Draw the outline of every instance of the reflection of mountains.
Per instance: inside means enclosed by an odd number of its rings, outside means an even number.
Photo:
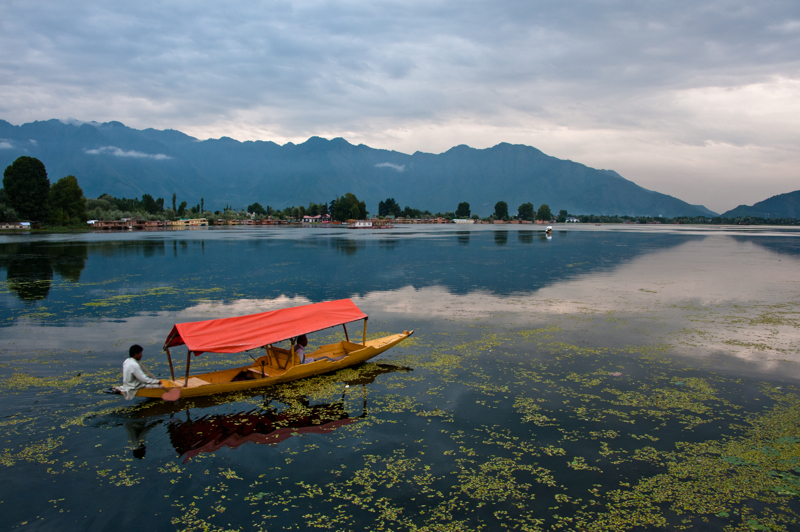
[[[24,243],[11,243],[0,246],[0,267],[6,268],[6,280],[8,289],[16,295],[20,300],[28,302],[47,299],[55,272],[63,279],[72,282],[78,282],[86,264],[89,246],[85,243],[64,243],[26,242]]]
[[[550,241],[539,230],[502,227],[495,230],[457,228],[418,233],[344,234],[297,233],[297,238],[274,238],[254,230],[253,237],[231,239],[228,231],[205,231],[195,239],[177,238],[174,233],[120,236],[118,240],[60,244],[43,242],[0,246],[0,266],[6,267],[10,291],[25,301],[46,299],[55,272],[70,280],[87,277],[86,286],[76,287],[68,297],[48,302],[53,316],[67,315],[78,306],[82,318],[95,315],[123,317],[144,311],[157,311],[182,305],[185,300],[169,295],[138,298],[136,307],[123,305],[94,307],[83,304],[96,297],[89,283],[103,284],[103,291],[112,295],[135,287],[108,281],[136,276],[136,287],[170,286],[178,290],[213,289],[216,300],[239,299],[244,292],[251,299],[274,299],[285,295],[316,301],[339,299],[377,292],[388,292],[410,286],[418,289],[439,286],[456,295],[478,291],[500,296],[531,292],[575,277],[613,270],[646,254],[673,248],[705,236],[622,232],[578,232],[556,231]]]
[[[800,238],[793,236],[755,236],[757,237],[735,235],[731,237],[739,243],[751,243],[768,251],[782,255],[800,259]]]
[[[612,271],[644,255],[677,247],[690,241],[706,238],[698,235],[673,235],[600,232],[576,232],[558,231],[549,239],[543,231],[523,229],[471,230],[461,229],[441,232],[419,238],[397,238],[387,254],[386,242],[354,239],[319,240],[308,260],[317,268],[324,264],[319,280],[309,279],[308,287],[300,288],[297,294],[314,301],[359,295],[411,286],[418,289],[433,286],[442,286],[454,294],[465,294],[478,290],[501,296],[532,292],[576,277],[604,271]],[[286,248],[281,256],[288,259],[292,254],[291,243],[285,243]],[[282,295],[277,292],[273,294],[265,293],[261,297],[270,298]],[[333,283],[328,280],[347,281]]]

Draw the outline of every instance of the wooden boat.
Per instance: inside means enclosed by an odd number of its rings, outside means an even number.
[[[408,338],[413,330],[368,341],[366,337],[368,317],[350,299],[344,299],[230,318],[178,324],[173,327],[164,344],[170,366],[171,380],[161,379],[162,388],[145,388],[137,390],[138,397],[160,398],[165,393],[180,387],[180,398],[201,396],[263,387],[330,372],[367,361]],[[264,348],[265,354],[253,359],[253,363],[225,370],[190,375],[191,358],[206,352],[221,353],[240,353]],[[315,361],[303,364],[295,350],[296,337],[340,325],[344,327],[346,341],[321,346],[305,356]],[[187,359],[184,377],[176,379],[170,348],[187,345]],[[350,340],[346,324],[364,319],[363,342],[357,343]],[[273,344],[290,339],[290,349],[277,348]]]

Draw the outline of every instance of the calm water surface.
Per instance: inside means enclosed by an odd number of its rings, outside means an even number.
[[[143,518],[157,530],[498,530],[799,530],[800,509],[800,233],[776,228],[569,227],[548,237],[528,226],[440,226],[357,232],[335,229],[246,228],[125,234],[0,235],[0,430],[0,530],[140,530]],[[121,381],[120,367],[132,342],[145,346],[145,366],[165,377],[170,372],[160,347],[174,323],[238,315],[339,298],[352,298],[370,317],[370,337],[414,329],[414,337],[363,366],[273,388],[175,403],[124,400],[98,392]],[[197,373],[245,363],[250,357],[207,354],[191,363]],[[311,347],[344,338],[337,329],[310,335]]]

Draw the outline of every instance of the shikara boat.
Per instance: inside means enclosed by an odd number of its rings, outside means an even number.
[[[164,344],[170,367],[171,380],[161,379],[162,388],[144,388],[137,391],[139,397],[157,398],[180,387],[180,398],[203,396],[268,386],[326,373],[367,361],[408,338],[414,331],[408,331],[372,340],[366,339],[368,317],[350,299],[344,299],[236,317],[178,324],[173,327]],[[190,375],[191,358],[206,353],[239,353],[263,348],[265,354],[253,358],[253,363],[225,370]],[[305,353],[306,358],[314,358],[313,362],[303,364],[295,350],[296,337],[340,325],[344,327],[346,341],[321,346],[314,352]],[[170,349],[184,345],[188,348],[185,374],[177,379]],[[351,342],[346,324],[364,320],[362,343]],[[290,349],[279,348],[272,345],[290,339]]]

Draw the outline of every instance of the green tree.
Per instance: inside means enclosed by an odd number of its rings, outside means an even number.
[[[507,203],[503,201],[498,201],[495,206],[495,212],[494,214],[496,219],[507,220],[509,216],[508,213],[508,208]]]
[[[18,222],[16,211],[8,205],[8,199],[4,189],[0,188],[0,222]]]
[[[557,216],[556,221],[559,223],[565,223],[568,216],[568,211],[566,210],[560,210],[559,213],[558,218]]]
[[[48,218],[48,222],[54,225],[64,225],[80,223],[86,221],[86,200],[77,180],[74,176],[70,175],[60,179],[51,186],[49,197],[50,212]]]
[[[176,193],[173,193],[172,198],[172,210],[175,212],[177,212],[176,201]]]
[[[45,220],[48,212],[48,203],[50,191],[50,184],[44,164],[37,159],[32,157],[22,156],[17,159],[4,170],[3,186],[7,194],[9,206],[13,208],[20,218],[32,220]]]
[[[186,201],[182,201],[179,207],[177,212],[179,217],[184,217],[186,213],[187,202]]]
[[[520,205],[518,209],[518,215],[519,219],[523,220],[532,221],[534,217],[534,207],[532,203],[528,202]]]
[[[256,213],[254,214],[265,216],[267,215],[267,211],[257,202],[247,207],[247,212]]]
[[[144,194],[141,200],[142,206],[147,213],[151,214],[155,214],[160,212],[159,207],[154,198],[149,194]]]
[[[334,220],[343,222],[349,219],[365,219],[367,215],[366,206],[365,202],[359,201],[353,193],[348,193],[332,202],[332,216]]]
[[[539,220],[548,221],[552,219],[553,217],[549,207],[547,204],[542,204],[539,208],[535,217]]]
[[[470,210],[470,204],[467,202],[462,202],[458,204],[457,209],[455,213],[456,218],[463,219],[470,218],[471,211]]]
[[[401,214],[402,210],[399,205],[394,198],[387,198],[387,200],[379,203],[378,215],[381,216],[393,215],[397,217]]]
[[[204,212],[204,198],[201,197],[200,207],[200,211],[201,213]]]

